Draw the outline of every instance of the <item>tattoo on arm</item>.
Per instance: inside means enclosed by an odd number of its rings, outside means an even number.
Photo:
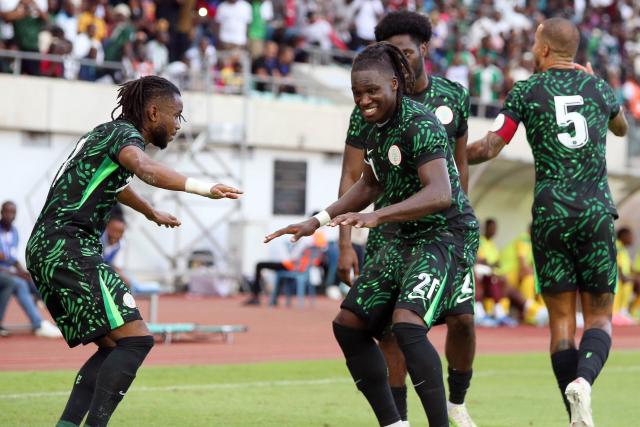
[[[150,173],[144,173],[140,178],[146,183],[153,186],[154,185],[155,185],[156,180],[154,174]]]

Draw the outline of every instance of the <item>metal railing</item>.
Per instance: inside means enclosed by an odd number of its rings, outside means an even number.
[[[188,71],[168,76],[183,89],[203,91],[210,93],[235,94],[249,96],[261,93],[276,97],[284,94],[341,104],[347,104],[353,102],[348,91],[332,89],[313,81],[305,81],[291,76],[283,77],[263,76],[251,74],[251,59],[248,53],[243,51],[220,51],[215,54],[219,60],[232,56],[236,57],[240,64],[239,70],[229,82],[224,80],[229,76],[209,66],[206,71],[195,73]],[[105,61],[99,62],[90,59],[73,57],[69,55],[56,55],[0,49],[0,70],[3,63],[9,67],[11,73],[17,75],[21,74],[24,61],[47,61],[73,67],[76,71],[85,66],[116,74],[116,80],[129,80],[135,78],[135,72],[126,61],[122,62]],[[331,50],[327,51],[319,48],[312,47],[304,49],[309,55],[309,62],[314,66],[330,63],[335,64],[334,58],[339,57],[350,63],[357,53],[349,51]],[[500,102],[483,102],[477,97],[470,98],[471,116],[493,119],[502,107]],[[637,150],[640,155],[640,146]]]
[[[13,50],[0,49],[0,63],[3,62],[8,65],[11,70],[12,74],[18,75],[22,73],[23,65],[23,61],[48,61],[53,63],[70,64],[74,64],[78,67],[85,66],[101,69],[116,71],[123,71],[123,64],[119,62],[107,61],[98,62],[94,60],[83,58],[76,58],[70,55],[61,55],[45,54],[34,52],[19,51]]]

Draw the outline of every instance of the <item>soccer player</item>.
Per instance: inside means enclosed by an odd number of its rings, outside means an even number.
[[[214,199],[240,197],[240,190],[220,184],[215,185],[186,177],[155,161],[145,154],[145,146],[150,143],[164,150],[179,130],[182,117],[182,103],[179,89],[163,77],[149,76],[122,84],[118,94],[118,104],[112,115],[112,121],[99,125],[81,138],[54,178],[47,199],[27,245],[27,266],[48,308],[70,347],[94,342],[98,347],[97,352],[89,358],[79,372],[58,426],[77,426],[88,412],[85,425],[93,427],[105,426],[134,379],[137,371],[153,345],[153,338],[142,319],[133,297],[124,282],[103,260],[100,239],[111,208],[119,201],[139,212],[158,225],[176,227],[181,223],[172,215],[156,210],[127,185],[134,175],[151,185],[169,190],[190,192]],[[113,115],[120,106],[121,114],[113,120]]]
[[[376,41],[388,41],[402,51],[407,58],[415,77],[415,84],[412,92],[406,95],[425,106],[442,122],[447,133],[449,146],[454,155],[463,190],[467,191],[468,173],[466,153],[469,107],[469,92],[460,85],[444,78],[428,75],[424,67],[424,60],[428,53],[428,46],[431,36],[431,26],[428,18],[417,13],[404,11],[387,14],[375,28]],[[472,377],[472,365],[475,353],[475,336],[474,321],[475,287],[473,272],[470,270],[462,273],[455,284],[456,290],[447,301],[443,317],[447,325],[445,352],[448,363],[449,401],[449,417],[460,426],[474,426],[464,404],[466,393]],[[364,166],[364,141],[374,125],[366,122],[357,105],[351,115],[344,151],[339,196],[343,195],[355,184],[362,174]],[[389,367],[389,380],[396,405],[403,420],[407,420],[407,397],[405,382],[407,372],[402,354],[392,333],[384,334],[379,344]],[[351,285],[351,272],[359,273],[358,259],[351,243],[351,227],[341,226],[339,239],[340,253],[338,275],[343,282]],[[370,230],[365,255],[367,261],[395,235],[398,229],[398,223],[386,223]],[[478,240],[471,238],[469,252],[475,256]],[[384,207],[389,202],[382,198],[376,202],[376,208]]]
[[[358,388],[370,403],[380,425],[403,426],[389,386],[385,360],[373,338],[381,336],[390,323],[403,355],[414,387],[421,400],[431,426],[448,426],[447,407],[440,360],[436,350],[427,338],[428,329],[440,318],[460,273],[471,266],[470,262],[476,255],[468,253],[469,238],[478,240],[478,224],[460,183],[445,129],[435,115],[424,106],[402,95],[412,90],[413,74],[410,64],[400,49],[389,43],[381,42],[367,48],[355,59],[352,70],[352,89],[355,102],[367,123],[375,124],[365,141],[364,174],[339,200],[317,215],[301,223],[290,225],[267,236],[265,243],[284,234],[293,234],[294,241],[326,224],[373,228],[388,222],[398,223],[398,234],[371,256],[358,279],[347,295],[333,324],[334,335],[344,354],[348,368]],[[370,213],[357,213],[381,197],[388,201],[385,206]]]
[[[626,134],[627,123],[610,85],[593,75],[590,66],[583,67],[573,63],[579,42],[579,31],[569,20],[552,18],[542,22],[536,30],[533,51],[538,72],[525,81],[517,82],[509,94],[493,128],[484,138],[468,147],[469,163],[478,163],[495,157],[512,138],[520,122],[524,124],[535,161],[536,179],[533,208],[532,242],[538,285],[549,312],[551,336],[550,347],[552,366],[573,426],[592,426],[591,402],[591,387],[606,361],[611,345],[611,314],[617,274],[614,223],[617,214],[608,185],[605,156],[607,128],[620,137]],[[585,325],[584,333],[577,350],[575,342],[576,320],[576,290],[580,294]]]

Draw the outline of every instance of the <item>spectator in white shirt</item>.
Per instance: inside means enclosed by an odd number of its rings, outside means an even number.
[[[375,41],[375,27],[385,11],[381,0],[356,0],[349,6],[355,29],[355,36],[353,42],[353,48],[356,49],[360,47],[365,46]]]
[[[247,48],[247,39],[248,27],[252,20],[252,9],[248,2],[244,0],[226,0],[218,6],[215,20],[217,24],[219,45],[220,50],[228,50],[238,48]]]
[[[76,8],[72,0],[64,0],[62,6],[55,19],[57,25],[63,29],[66,39],[75,44],[75,40],[78,34],[78,20]]]

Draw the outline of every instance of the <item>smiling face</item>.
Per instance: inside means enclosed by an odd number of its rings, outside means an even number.
[[[397,96],[398,82],[397,78],[390,73],[373,68],[372,69],[353,71],[351,76],[353,97],[365,120],[369,123],[383,123],[391,117],[395,109]]]
[[[170,96],[162,97],[151,101],[148,108],[149,114],[149,133],[151,137],[151,143],[161,149],[167,148],[168,143],[172,141],[178,131],[181,127],[183,104],[180,95],[176,94]]]

